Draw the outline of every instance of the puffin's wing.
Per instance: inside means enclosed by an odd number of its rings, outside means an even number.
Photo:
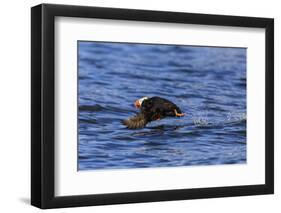
[[[143,113],[139,113],[134,116],[122,121],[122,125],[123,124],[128,127],[126,128],[133,129],[137,129],[145,127],[145,126],[148,122]]]

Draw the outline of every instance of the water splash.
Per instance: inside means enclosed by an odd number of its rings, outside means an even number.
[[[247,116],[245,112],[230,112],[227,114],[226,123],[238,123],[242,121],[246,121],[247,120]]]
[[[208,112],[202,112],[198,115],[193,116],[192,119],[195,126],[200,127],[222,126],[238,123],[245,122],[247,118],[246,113],[244,112],[238,112],[232,111],[234,112],[229,112],[225,115],[221,117],[217,116],[217,119],[212,119],[212,117],[208,115]]]

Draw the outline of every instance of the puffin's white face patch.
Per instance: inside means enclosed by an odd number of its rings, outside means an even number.
[[[141,105],[144,100],[148,99],[148,97],[144,97],[138,100],[140,104]]]

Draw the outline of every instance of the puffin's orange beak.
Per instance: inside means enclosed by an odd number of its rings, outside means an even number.
[[[141,106],[140,102],[138,101],[140,100],[136,100],[134,104],[134,105],[136,108],[140,108]]]

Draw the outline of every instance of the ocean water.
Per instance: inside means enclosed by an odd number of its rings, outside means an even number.
[[[78,102],[79,106],[78,115],[78,170],[119,169],[155,167],[201,166],[224,164],[239,164],[246,163],[246,48],[232,48],[173,45],[158,45],[78,41]],[[152,122],[142,129],[132,130],[125,127],[120,122],[138,112],[132,103],[143,96],[159,96],[170,100],[179,106],[187,116],[179,118],[168,118]]]

